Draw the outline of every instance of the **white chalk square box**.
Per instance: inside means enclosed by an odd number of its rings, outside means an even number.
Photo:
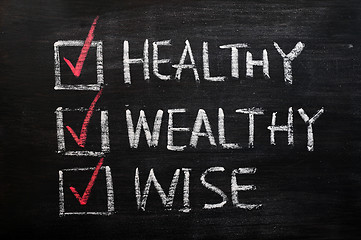
[[[54,90],[70,90],[93,91],[99,91],[104,83],[103,66],[103,52],[102,41],[92,41],[90,47],[96,47],[96,68],[97,84],[62,84],[61,77],[61,71],[60,54],[59,47],[81,47],[84,45],[84,41],[78,40],[69,40],[65,41],[61,40],[54,43],[54,59],[55,81],[55,85]]]
[[[115,210],[114,203],[114,195],[112,178],[111,174],[111,170],[109,166],[102,166],[99,171],[104,170],[105,172],[106,189],[107,199],[107,211],[71,211],[67,212],[65,209],[65,205],[64,184],[64,172],[69,172],[90,171],[94,171],[97,167],[81,168],[65,169],[59,170],[59,216],[61,217],[69,215],[103,215],[108,216],[113,214]]]
[[[100,112],[100,131],[101,151],[83,151],[75,150],[77,151],[66,150],[66,145],[64,133],[64,121],[63,112],[84,112],[89,110],[86,108],[73,109],[58,107],[55,112],[56,116],[57,139],[58,147],[57,152],[64,155],[69,156],[84,156],[101,157],[110,151],[109,131],[108,120],[108,111],[106,110],[95,109],[94,112]]]

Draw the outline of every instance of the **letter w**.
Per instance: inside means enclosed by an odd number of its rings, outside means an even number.
[[[145,112],[141,109],[137,125],[135,131],[134,130],[131,112],[130,110],[126,110],[126,118],[128,130],[129,143],[131,148],[137,148],[139,143],[141,128],[143,128],[145,133],[146,140],[149,147],[156,147],[158,144],[159,137],[161,124],[162,122],[163,111],[162,110],[158,110],[155,118],[153,129],[153,134],[150,132],[148,124],[146,119]]]
[[[165,193],[163,189],[155,177],[153,169],[150,170],[149,176],[145,185],[145,187],[143,191],[143,195],[141,194],[140,183],[139,174],[139,170],[140,169],[136,168],[135,179],[135,191],[138,209],[145,211],[147,201],[152,181],[154,185],[154,186],[158,193],[161,199],[162,203],[166,210],[171,210],[172,207],[176,189],[179,177],[180,171],[180,169],[176,169],[172,180],[169,189],[168,197]]]

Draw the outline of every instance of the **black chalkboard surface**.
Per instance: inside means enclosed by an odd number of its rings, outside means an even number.
[[[3,0],[0,4],[0,100],[0,203],[1,235],[6,239],[312,239],[359,239],[361,204],[361,107],[361,5],[359,1],[286,1],[216,0],[184,1],[172,0],[92,1],[88,0],[20,1]]]

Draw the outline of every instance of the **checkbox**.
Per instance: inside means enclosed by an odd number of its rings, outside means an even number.
[[[97,84],[63,84],[61,78],[61,69],[60,54],[59,47],[82,47],[86,41],[78,40],[69,40],[65,41],[61,40],[54,43],[54,57],[55,81],[55,85],[54,90],[71,90],[94,91],[99,91],[101,87],[104,83],[103,68],[103,52],[102,41],[92,41],[90,47],[92,48],[96,47],[96,68]]]
[[[58,149],[57,153],[63,154],[67,156],[88,156],[99,157],[103,156],[110,151],[109,131],[108,122],[108,111],[106,110],[95,109],[94,112],[100,112],[100,151],[78,150],[66,150],[66,143],[64,133],[64,112],[85,112],[89,110],[85,108],[73,109],[58,107],[55,112],[56,116],[57,137]]]
[[[114,205],[114,195],[112,178],[111,174],[111,170],[109,166],[103,166],[98,170],[105,171],[106,196],[107,202],[106,206],[107,210],[105,211],[66,211],[65,206],[64,181],[64,173],[75,172],[77,173],[82,172],[93,171],[97,168],[94,167],[84,168],[79,168],[65,169],[59,170],[59,216],[74,215],[104,215],[108,216],[114,213],[115,210]],[[70,197],[70,195],[67,196]]]

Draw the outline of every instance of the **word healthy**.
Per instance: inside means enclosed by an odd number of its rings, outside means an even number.
[[[123,44],[123,56],[124,78],[124,83],[131,84],[130,64],[143,64],[143,68],[144,80],[150,80],[149,42],[147,38],[144,43],[143,52],[143,58],[130,58],[129,49],[129,43],[126,39]],[[177,70],[176,71],[174,79],[179,81],[181,79],[182,71],[185,69],[189,69],[193,70],[194,78],[196,82],[200,82],[200,79],[190,42],[186,39],[184,48],[178,64],[170,65]],[[292,71],[292,61],[301,53],[305,46],[303,42],[298,42],[292,50],[287,55],[275,41],[274,46],[283,59],[284,75],[284,80],[286,84],[292,84],[293,80]],[[251,51],[246,51],[246,77],[252,78],[254,66],[261,66],[263,70],[263,74],[265,78],[270,78],[268,53],[266,49],[263,49],[262,54],[263,55],[262,60],[254,60]],[[172,75],[164,75],[159,72],[159,64],[169,64],[172,59],[159,59],[159,46],[171,46],[171,40],[153,42],[153,74],[161,80],[170,80]],[[237,43],[233,44],[222,45],[218,48],[231,50],[231,76],[234,78],[239,78],[239,49],[250,47],[247,43]],[[205,80],[219,82],[225,80],[226,76],[210,76],[208,42],[203,42],[202,54],[203,64],[203,75]],[[186,63],[187,56],[189,56],[190,63]]]

